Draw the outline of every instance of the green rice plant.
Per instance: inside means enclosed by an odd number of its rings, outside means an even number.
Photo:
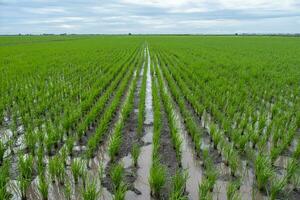
[[[110,173],[109,172],[114,188],[114,190],[117,191],[121,184],[124,178],[124,168],[123,164],[119,163],[120,164],[116,164],[111,168]]]
[[[200,157],[201,150],[202,142],[200,134],[195,134],[193,141],[194,141],[195,149],[198,157],[199,155]]]
[[[229,160],[228,160],[231,171],[231,175],[233,176],[237,176],[238,174],[239,164],[238,155],[233,151],[230,155]]]
[[[140,146],[136,143],[134,143],[131,150],[131,154],[133,159],[133,165],[136,167],[138,164],[138,159],[141,152]]]
[[[2,165],[5,151],[5,146],[0,139],[0,167]]]
[[[205,174],[207,179],[207,182],[209,186],[210,191],[212,191],[218,176],[218,173],[215,168],[211,166],[209,169],[207,169]]]
[[[0,139],[0,167],[3,162],[4,155],[5,151],[5,146],[2,142]]]
[[[158,198],[160,197],[162,189],[166,182],[166,167],[159,163],[159,161],[155,159],[153,162],[150,170],[149,181],[151,191],[151,195]]]
[[[72,153],[74,145],[74,138],[73,137],[69,137],[66,142],[66,147],[68,152],[72,157]]]
[[[120,146],[122,141],[121,131],[123,127],[123,124],[121,123],[120,122],[117,126],[115,131],[110,139],[109,145],[108,148],[108,153],[112,161],[114,161],[115,158],[119,151]]]
[[[241,198],[238,193],[239,187],[240,187],[240,183],[238,183],[234,181],[230,182],[227,186],[227,193],[226,191],[227,199],[230,200],[236,200],[241,199]]]
[[[113,199],[116,200],[124,200],[125,198],[126,193],[127,189],[127,185],[122,182],[121,182],[118,188],[114,193],[114,195]]]
[[[50,161],[49,159],[49,166],[48,164],[49,169],[49,173],[51,178],[53,182],[57,181],[61,184],[63,184],[64,183],[65,173],[64,163],[61,158],[61,157],[57,155],[58,156],[54,156]]]
[[[186,193],[185,192],[186,184],[188,177],[188,173],[185,169],[184,171],[177,171],[175,175],[172,179],[172,188],[171,193],[169,199],[170,200],[188,200],[188,197]]]
[[[299,138],[295,151],[294,149],[293,158],[295,159],[299,159],[300,157],[300,140]]]
[[[84,163],[82,168],[81,169],[80,175],[82,180],[83,188],[86,189],[87,185],[88,176],[88,172],[86,166],[86,164]]]
[[[287,167],[286,176],[287,182],[292,180],[292,177],[295,176],[297,171],[299,171],[299,161],[295,160],[297,159],[293,159],[289,161]]]
[[[275,200],[278,194],[282,191],[283,191],[283,189],[286,185],[287,181],[286,177],[281,178],[283,179],[278,180],[276,179],[272,181],[270,193],[270,198],[271,200]]]
[[[37,148],[35,148],[37,140],[37,138],[35,134],[31,131],[26,132],[24,135],[25,135],[24,139],[25,137],[25,143],[29,151],[32,155],[35,155],[35,149]]]
[[[263,155],[261,155],[259,154],[256,158],[254,166],[255,168],[255,172],[256,182],[259,189],[260,190],[266,189],[265,188],[269,179],[272,178],[274,173],[272,168],[271,166],[271,162],[269,158]]]
[[[27,199],[26,194],[26,192],[30,184],[33,173],[33,169],[34,163],[33,157],[31,155],[25,158],[25,156],[21,155],[19,157],[18,170],[19,168],[19,175],[18,180],[19,178],[19,183],[21,194],[21,196],[22,200],[25,199],[23,200]]]
[[[198,188],[199,188],[198,191],[199,200],[212,200],[212,196],[210,192],[211,190],[210,184],[208,180],[207,179],[203,179],[199,185]]]
[[[83,166],[83,162],[82,164],[81,160],[77,159],[74,159],[71,165],[71,169],[75,184],[79,183],[78,182],[78,180],[81,174]]]
[[[64,196],[66,200],[71,200],[72,188],[71,181],[70,180],[66,180],[65,183],[64,192]]]
[[[9,199],[10,195],[7,190],[7,186],[10,179],[9,169],[10,165],[8,161],[6,161],[0,165],[0,199]]]
[[[83,200],[94,200],[98,199],[98,198],[100,194],[100,193],[97,188],[96,182],[94,181],[90,181],[92,182],[88,183],[87,188],[86,186],[84,190],[83,188],[82,194]]]
[[[41,146],[39,146],[37,152],[37,164],[38,174],[42,174],[45,170],[45,167],[43,159],[44,157],[44,148]]]
[[[105,173],[105,171],[104,166],[102,162],[100,161],[99,160],[98,174],[100,182],[104,177]]]
[[[43,176],[45,175],[39,175],[38,189],[43,200],[47,200],[48,198],[48,183],[45,177]]]

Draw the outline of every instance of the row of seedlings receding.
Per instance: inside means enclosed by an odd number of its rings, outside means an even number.
[[[195,131],[195,127],[200,126],[192,120],[194,118],[193,114],[189,113],[189,109],[186,104],[183,98],[186,94],[192,94],[190,93],[184,93],[177,91],[178,89],[173,79],[170,75],[166,70],[163,63],[162,69],[171,89],[171,93],[173,90],[173,95],[178,103],[180,109],[185,120],[186,125],[189,132],[191,133],[193,141],[195,142],[195,147],[199,156],[202,151],[202,155],[204,159],[203,163],[205,170],[205,178],[202,182],[199,188],[199,198],[206,198],[211,195],[210,193],[214,188],[218,189],[215,185],[218,175],[217,169],[214,166],[214,164],[209,155],[211,150],[209,149],[212,147],[201,147],[202,143],[201,139],[201,135]],[[231,147],[226,140],[222,138],[220,134],[215,132],[208,129],[211,139],[214,143],[214,147],[217,148],[219,142],[222,141],[224,142],[222,146],[224,147],[219,153],[224,156],[226,152],[225,147],[229,148]],[[225,156],[225,164],[229,165],[232,173],[236,172],[236,170],[237,166],[232,156],[229,163],[229,158]],[[235,188],[239,187],[238,182],[239,181],[235,181],[228,184],[229,189],[231,189],[233,184]],[[228,196],[235,196],[235,199],[238,195],[234,191],[228,190],[227,193]],[[186,88],[180,91],[185,91],[188,89]],[[197,107],[201,107],[201,105],[197,105]],[[228,191],[230,191],[230,195]]]

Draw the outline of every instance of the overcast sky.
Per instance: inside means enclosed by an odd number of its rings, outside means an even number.
[[[126,33],[130,32],[135,33],[214,33],[218,34],[225,33],[300,33],[300,0],[0,0],[0,34],[33,33],[33,34],[48,33]]]

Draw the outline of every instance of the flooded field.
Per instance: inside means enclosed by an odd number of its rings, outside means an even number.
[[[72,41],[56,41],[48,40],[43,43],[23,44],[0,47],[0,70],[3,75],[0,82],[0,199],[29,200],[158,200],[178,200],[182,199],[197,200],[231,200],[300,199],[300,103],[299,44],[298,38],[272,38],[240,37],[160,36],[90,36]],[[21,50],[24,45],[31,49],[32,55]],[[291,50],[285,48],[284,44],[289,46]]]

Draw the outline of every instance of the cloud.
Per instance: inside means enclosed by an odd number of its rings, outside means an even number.
[[[0,34],[29,33],[42,33],[46,32],[57,33],[63,32],[74,33],[126,33],[130,32],[137,33],[233,33],[237,31],[242,32],[300,32],[300,26],[294,26],[299,23],[300,15],[300,4],[298,0],[167,0],[163,1],[159,0],[63,0],[0,0]]]

